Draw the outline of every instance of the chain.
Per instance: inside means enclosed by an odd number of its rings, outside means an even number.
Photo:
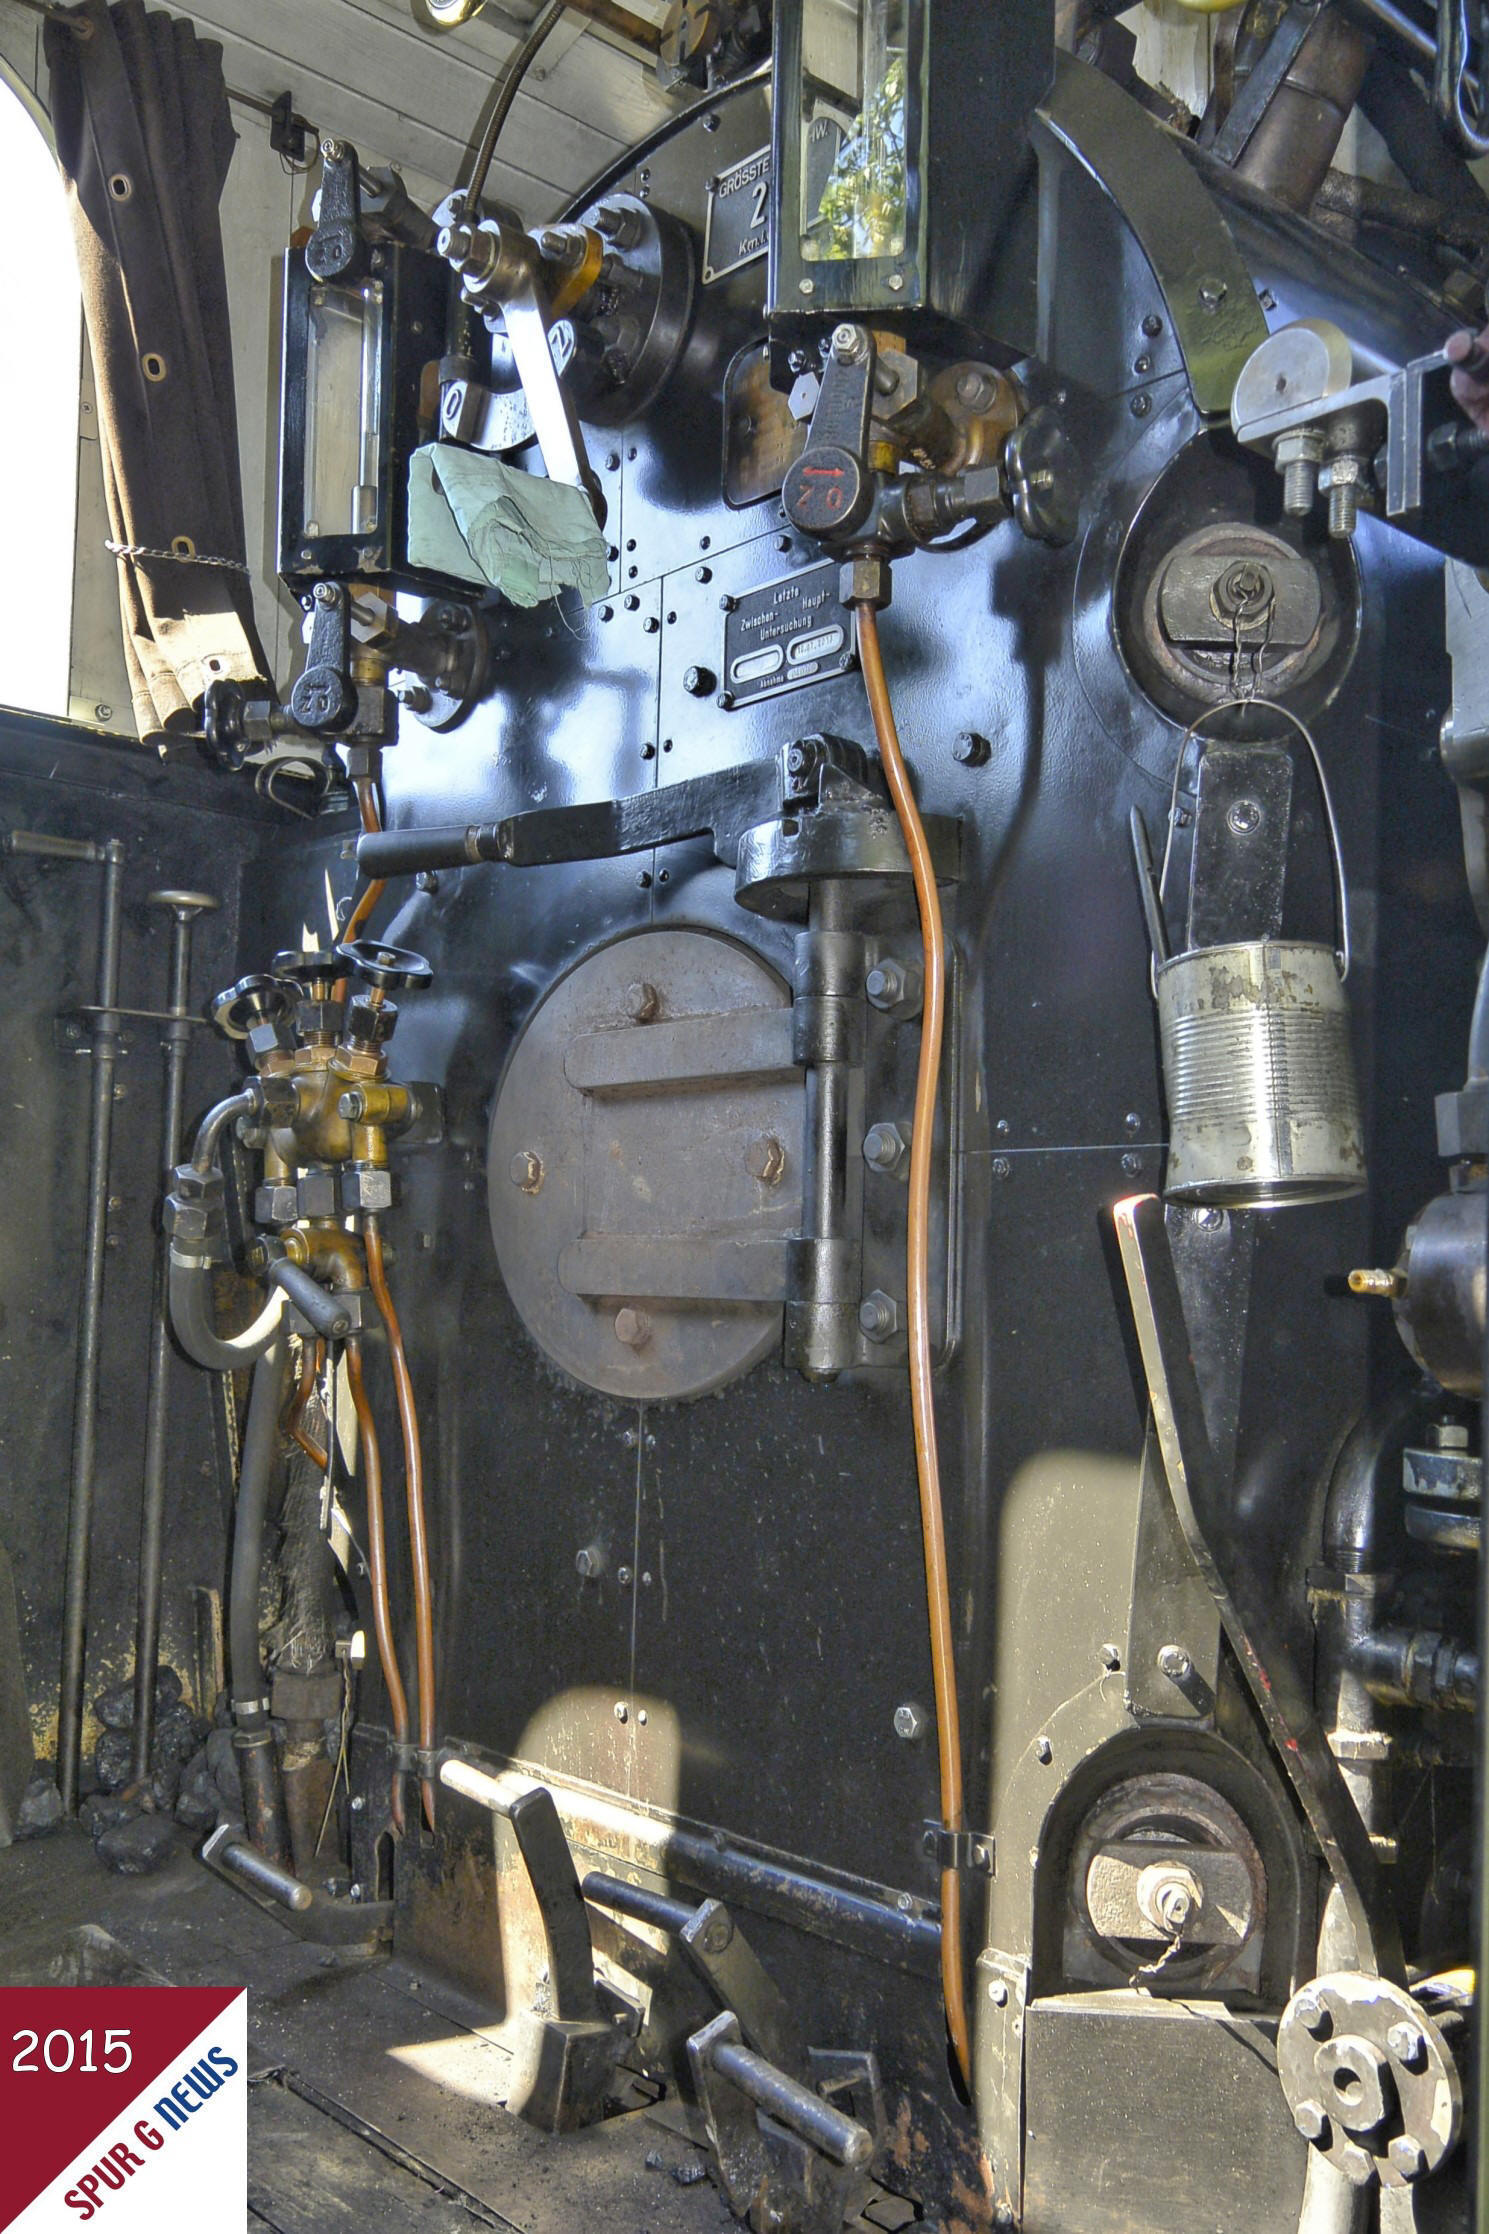
[[[248,578],[251,570],[246,564],[224,557],[187,553],[106,540],[104,548],[120,559],[167,561],[182,564],[217,568],[235,572]]]

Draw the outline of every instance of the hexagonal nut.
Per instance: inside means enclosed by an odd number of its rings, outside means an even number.
[[[910,1128],[908,1124],[892,1120],[881,1120],[870,1127],[864,1139],[862,1151],[864,1161],[872,1169],[888,1176],[907,1177],[910,1151]]]
[[[206,1244],[217,1229],[217,1218],[206,1206],[198,1202],[181,1202],[176,1196],[167,1196],[162,1217],[163,1229],[169,1241],[184,1244]]]
[[[862,603],[881,609],[890,605],[892,593],[890,564],[887,559],[867,554],[844,561],[839,570],[839,593],[841,602],[846,606]]]
[[[1427,2048],[1426,2038],[1420,2027],[1407,2020],[1392,2025],[1387,2032],[1386,2043],[1389,2053],[1409,2071],[1421,2070],[1426,2062]]]
[[[321,1041],[334,1039],[344,1013],[343,1004],[326,999],[305,998],[296,1005],[295,1018],[297,1032],[303,1041]]]
[[[390,1002],[376,1004],[367,996],[353,996],[348,1003],[346,1013],[346,1029],[349,1040],[364,1048],[379,1048],[392,1036],[397,1020],[397,1008]]]
[[[307,1171],[301,1175],[297,1183],[298,1215],[307,1219],[328,1219],[336,1217],[338,1211],[336,1176],[332,1171]]]
[[[222,1206],[224,1198],[224,1185],[220,1172],[214,1169],[206,1173],[199,1172],[189,1163],[176,1166],[171,1173],[171,1196],[180,1203],[201,1202],[214,1207]]]
[[[911,1742],[918,1741],[925,1733],[929,1725],[929,1718],[923,1708],[916,1702],[910,1701],[899,1705],[894,1712],[893,1723],[895,1734],[904,1741]]]
[[[1275,465],[1280,472],[1293,464],[1317,465],[1322,462],[1324,454],[1324,437],[1319,429],[1312,427],[1302,427],[1290,430],[1277,438],[1273,452]]]
[[[299,1216],[297,1187],[290,1183],[263,1183],[256,1188],[253,1205],[254,1222],[261,1226],[284,1226],[293,1224]]]
[[[1346,2141],[1334,2152],[1332,2159],[1353,2185],[1363,2188],[1373,2182],[1377,2173],[1376,2161],[1365,2148],[1352,2141]]]
[[[1389,2145],[1387,2156],[1389,2168],[1399,2182],[1408,2183],[1422,2177],[1428,2167],[1427,2152],[1420,2142],[1407,2133],[1393,2138]]]
[[[257,1064],[275,1053],[292,1051],[296,1043],[293,1025],[288,1017],[278,1016],[270,1018],[262,1018],[250,1025],[244,1038],[251,1058]]]
[[[1293,2115],[1296,2129],[1304,2139],[1323,2148],[1328,2148],[1331,2128],[1329,2120],[1321,2104],[1313,2098],[1305,2098],[1296,2105]]]
[[[895,1299],[879,1288],[864,1296],[858,1314],[860,1330],[870,1341],[881,1342],[890,1340],[898,1333],[900,1326],[900,1307]]]
[[[340,1208],[344,1215],[382,1212],[392,1208],[395,1200],[394,1176],[390,1170],[366,1167],[353,1167],[343,1171],[340,1176]]]

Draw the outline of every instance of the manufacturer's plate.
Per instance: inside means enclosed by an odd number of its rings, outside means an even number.
[[[839,565],[828,561],[763,586],[742,596],[733,612],[727,615],[721,691],[726,705],[737,708],[806,684],[837,677],[855,666],[850,617],[839,601]]]
[[[713,179],[709,184],[702,279],[706,285],[765,255],[768,248],[771,152],[768,145]]]

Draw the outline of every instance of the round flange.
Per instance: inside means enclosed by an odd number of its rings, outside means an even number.
[[[773,919],[806,922],[809,912],[813,881],[841,879],[860,888],[860,897],[872,897],[872,887],[910,878],[909,860],[896,816],[890,807],[871,804],[863,806],[823,806],[756,826],[743,834],[738,847],[735,899],[750,912]],[[939,882],[953,882],[959,874],[960,824],[952,817],[926,816],[925,828]]]
[[[763,959],[719,933],[680,929],[633,932],[587,956],[554,985],[531,1015],[512,1052],[493,1108],[488,1147],[488,1193],[492,1233],[503,1281],[531,1337],[557,1366],[589,1389],[634,1402],[695,1398],[745,1373],[781,1343],[780,1276],[789,1236],[800,1228],[804,1085],[790,1061],[788,988]]]
[[[600,233],[608,248],[600,277],[570,315],[578,346],[563,378],[585,423],[603,427],[625,426],[649,410],[679,362],[691,331],[696,290],[696,258],[691,231],[677,219],[636,195],[616,191],[580,211],[576,221]]]
[[[1435,2019],[1406,1989],[1379,1978],[1341,1971],[1315,1979],[1296,1992],[1282,2018],[1277,2041],[1279,2077],[1299,2132],[1357,2186],[1402,2187],[1436,2169],[1456,2141],[1462,2124],[1462,2086],[1454,2057]]]

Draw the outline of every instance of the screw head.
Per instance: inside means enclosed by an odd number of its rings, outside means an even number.
[[[1241,798],[1234,801],[1227,811],[1226,822],[1233,834],[1240,836],[1250,836],[1260,828],[1264,819],[1262,807],[1255,799]]]
[[[638,1023],[648,1022],[656,1018],[660,1005],[660,997],[656,985],[645,981],[637,981],[628,986],[626,992],[626,1011],[631,1020]]]
[[[618,1723],[625,1724],[629,1719],[629,1707],[625,1701],[616,1701],[614,1707],[614,1716]]]
[[[989,1998],[995,2007],[1002,2008],[1007,2005],[1009,1998],[1009,1992],[1006,1983],[1000,1980],[995,1980],[990,1983],[989,1990]]]
[[[952,756],[957,763],[967,766],[981,766],[987,763],[991,755],[991,743],[985,736],[974,732],[961,732],[952,745]]]
[[[603,1546],[596,1542],[580,1549],[575,1556],[576,1572],[584,1579],[597,1579],[604,1573],[608,1559]]]
[[[523,1148],[513,1155],[509,1168],[511,1182],[526,1194],[535,1195],[540,1191],[544,1175],[542,1161],[535,1151]]]
[[[1131,399],[1130,409],[1131,413],[1135,418],[1144,419],[1152,412],[1152,399],[1146,392],[1140,392]]]
[[[923,1736],[928,1726],[928,1718],[922,1708],[915,1702],[906,1702],[899,1705],[894,1712],[893,1723],[895,1734],[903,1740],[910,1742],[916,1741]]]
[[[1111,1672],[1121,1667],[1121,1652],[1116,1644],[1107,1642],[1100,1649],[1100,1659],[1103,1666]]]
[[[1053,1758],[1053,1748],[1050,1739],[1046,1736],[1040,1736],[1035,1742],[1034,1750],[1036,1758],[1041,1764],[1046,1765],[1050,1764]]]
[[[1186,1680],[1193,1672],[1193,1661],[1184,1647],[1170,1644],[1161,1648],[1157,1656],[1158,1670],[1168,1679],[1177,1683]]]
[[[1151,339],[1155,338],[1163,332],[1163,319],[1156,313],[1149,313],[1142,319],[1142,331],[1144,335]]]
[[[637,1351],[646,1346],[650,1339],[652,1331],[652,1322],[648,1314],[627,1305],[617,1312],[614,1324],[614,1331],[618,1340],[625,1346]]]
[[[1009,1158],[1000,1155],[992,1158],[990,1168],[993,1176],[1000,1180],[1006,1180],[1011,1176],[1012,1166]]]

